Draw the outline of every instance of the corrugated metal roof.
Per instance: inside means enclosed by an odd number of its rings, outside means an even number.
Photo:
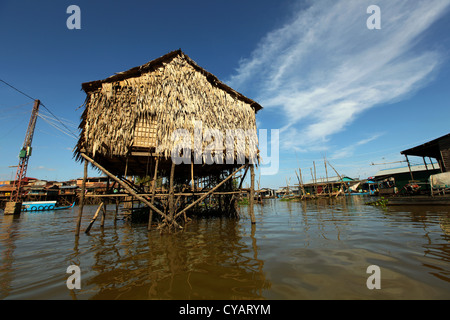
[[[407,173],[409,172],[409,168],[407,165],[406,167],[402,167],[383,169],[378,171],[375,175],[375,177],[380,176],[390,175],[403,173]],[[426,171],[427,169],[425,165],[412,165],[411,167],[411,171],[413,172],[422,171]],[[432,170],[434,165],[435,170],[440,168],[438,164],[437,163],[433,163],[433,167],[431,164],[427,164],[428,168],[428,170]]]

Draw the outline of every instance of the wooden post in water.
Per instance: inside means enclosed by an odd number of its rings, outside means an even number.
[[[84,160],[84,174],[81,189],[81,194],[79,206],[79,211],[76,230],[76,235],[78,236],[80,231],[82,215],[83,211],[85,197],[86,183],[88,167],[88,161]]]
[[[299,168],[299,177],[301,186],[302,194],[302,200],[305,195],[306,197],[306,193],[304,187],[302,175],[301,168]]]
[[[251,183],[250,191],[249,204],[249,212],[252,224],[255,224],[256,220],[255,221],[254,208],[254,194],[255,180],[254,165],[252,164],[250,165]]]
[[[191,190],[194,194],[195,190],[194,172],[194,164],[192,160],[191,162]]]
[[[159,158],[156,158],[154,175],[152,181],[152,192],[151,203],[153,206],[155,195],[156,189],[157,171],[158,173]],[[150,207],[149,215],[148,228],[147,228],[149,232],[151,229],[151,225],[153,217],[153,211]]]
[[[85,233],[89,233],[90,230],[93,224],[97,218],[99,213],[102,208],[104,204],[105,203],[101,202],[89,224],[85,231]]]
[[[314,197],[316,197],[316,190],[314,177],[313,173],[312,168],[310,168],[311,176],[313,185],[312,190],[313,195],[314,193]]]
[[[118,197],[115,198],[115,203],[116,207],[115,208],[114,223],[116,223],[117,218],[118,214],[120,201]]]
[[[103,199],[102,200],[103,205],[102,209],[102,213],[101,226],[103,229],[105,221],[106,217],[106,209],[107,203],[105,198]]]
[[[170,177],[169,184],[169,199],[168,197],[169,205],[169,216],[172,220],[174,218],[175,212],[174,193],[174,181],[175,163],[172,161]]]
[[[341,182],[340,183],[340,190],[341,188],[344,192],[345,181],[344,183],[343,178],[331,164],[331,163],[327,161],[328,165],[330,165],[330,166],[334,171],[338,177]],[[338,192],[336,196],[336,197],[338,196],[340,192]]]

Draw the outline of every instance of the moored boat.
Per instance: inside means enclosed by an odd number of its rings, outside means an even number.
[[[58,201],[30,201],[28,202],[23,202],[22,205],[22,211],[41,211],[58,210],[71,208],[75,205],[75,201],[71,206],[57,206],[56,203]]]

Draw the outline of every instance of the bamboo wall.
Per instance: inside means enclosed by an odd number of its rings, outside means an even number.
[[[207,74],[200,71],[182,53],[158,67],[139,76],[111,82],[103,82],[99,88],[87,94],[86,107],[80,127],[82,131],[77,152],[82,145],[87,152],[93,156],[100,154],[104,157],[127,156],[133,147],[146,148],[157,147],[161,157],[169,158],[177,141],[173,140],[172,133],[178,129],[186,129],[193,137],[196,124],[201,123],[203,129],[218,129],[225,138],[227,130],[249,130],[254,133],[249,138],[248,144],[257,146],[255,111],[249,103],[224,90],[213,82]],[[238,151],[249,157],[249,149],[243,150],[241,145],[235,144],[235,157]],[[203,142],[204,149],[209,142]],[[195,144],[192,138],[192,149]]]

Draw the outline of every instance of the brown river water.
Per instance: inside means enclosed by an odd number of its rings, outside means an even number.
[[[252,226],[246,212],[246,207],[241,207],[241,219],[218,218],[194,219],[180,232],[162,235],[157,231],[147,232],[146,225],[113,220],[115,206],[110,205],[104,228],[100,228],[100,221],[96,221],[89,234],[83,233],[96,209],[96,205],[85,207],[80,238],[75,237],[78,207],[66,210],[35,213],[22,213],[19,217],[5,216],[0,209],[0,299],[39,299],[44,300],[65,299],[139,299],[192,300],[264,299],[281,300],[316,299],[450,299],[450,207],[393,207],[385,208],[369,206],[363,203],[374,200],[359,195],[341,199],[301,202],[265,200],[264,205],[255,205],[256,225]],[[66,283],[71,273],[66,270],[71,264],[80,267],[80,289],[69,289]],[[369,289],[366,283],[372,273],[366,270],[371,265],[378,265],[380,289]]]

